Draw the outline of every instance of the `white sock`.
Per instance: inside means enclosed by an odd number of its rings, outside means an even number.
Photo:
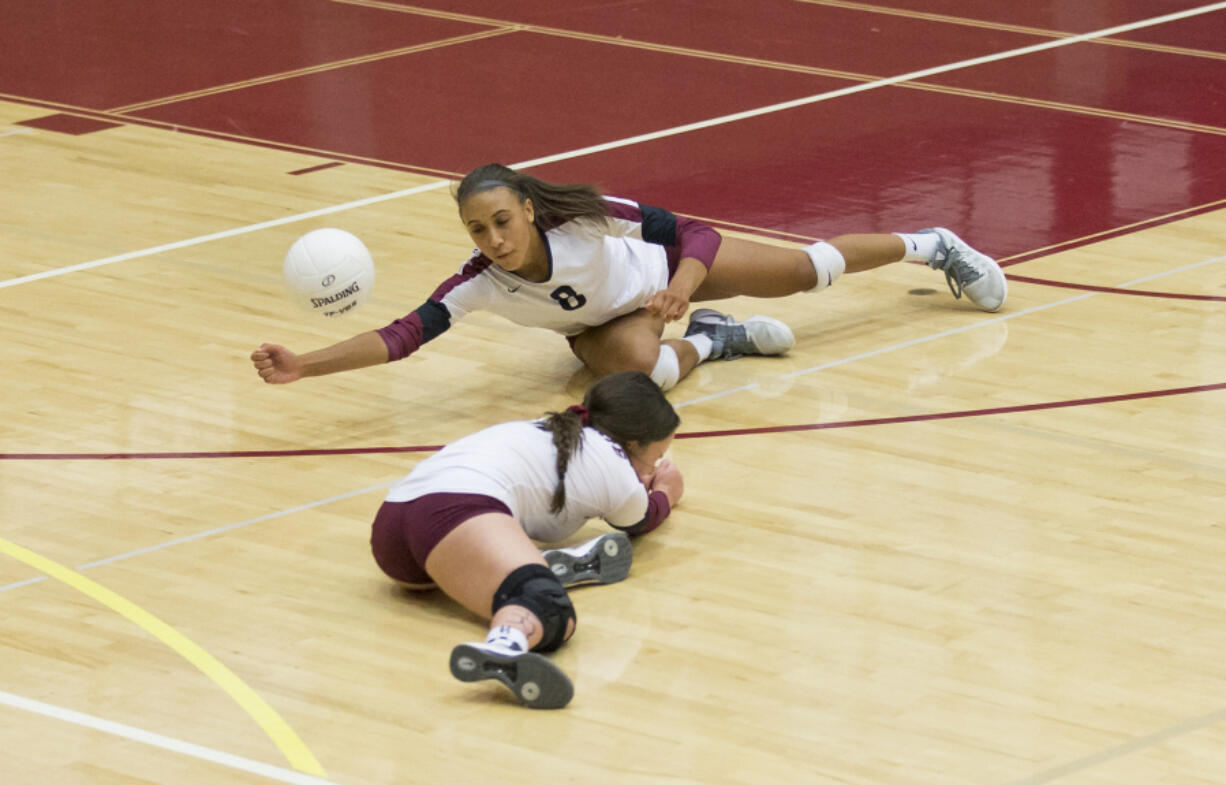
[[[910,262],[918,261],[928,263],[935,255],[939,241],[938,235],[934,232],[930,233],[915,234],[893,233],[903,239],[906,249],[901,261]]]
[[[527,638],[522,631],[517,628],[504,625],[490,628],[485,643],[515,652],[527,652],[529,648]]]
[[[824,241],[820,241],[809,246],[804,249],[813,264],[817,277],[817,283],[810,291],[821,291],[834,283],[845,271],[846,263],[842,253],[832,245]]]
[[[713,348],[713,344],[709,336],[700,333],[690,336],[686,336],[684,340],[690,342],[694,347],[698,354],[699,362],[703,362],[709,358]]]

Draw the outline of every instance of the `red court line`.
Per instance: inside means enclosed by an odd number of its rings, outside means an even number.
[[[1208,301],[1226,302],[1226,296],[1207,295],[1123,289],[1119,288],[1059,281],[1010,274],[1006,277],[1012,282],[1019,282],[1105,293],[1162,298]]]
[[[1226,199],[1221,199],[1194,206],[1113,229],[1077,238],[1053,245],[1017,254],[998,260],[1001,267],[1009,267],[1059,252],[1083,247],[1106,240],[1124,236],[1146,229],[1209,213],[1226,207]]]
[[[676,439],[689,439],[835,429],[965,418],[1085,406],[1188,394],[1226,389],[1226,383],[1213,384],[1041,403],[927,414],[822,423],[678,433]],[[320,455],[344,455],[386,453],[431,452],[441,449],[441,445],[419,446],[251,451],[148,453],[1,453],[0,460],[106,460],[289,457]]]
[[[1214,384],[1051,402],[929,414],[799,425],[750,428],[677,434],[677,439],[807,431],[964,418],[1084,406],[1177,395],[1226,389],[1226,383]]]

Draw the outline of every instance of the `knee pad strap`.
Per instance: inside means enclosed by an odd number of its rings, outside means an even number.
[[[502,583],[494,594],[491,613],[497,613],[503,606],[512,605],[524,607],[537,616],[543,627],[543,637],[533,649],[546,652],[557,650],[566,639],[567,620],[576,620],[576,613],[564,586],[547,566],[536,564],[528,564],[515,569]]]

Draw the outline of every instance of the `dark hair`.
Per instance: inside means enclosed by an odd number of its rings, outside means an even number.
[[[591,426],[607,436],[627,452],[630,441],[641,445],[665,439],[677,429],[681,420],[661,389],[644,372],[628,371],[604,377],[590,387],[583,400]],[[538,427],[552,433],[555,448],[558,483],[552,498],[550,511],[556,515],[565,505],[565,475],[570,459],[580,448],[584,424],[580,413],[569,409],[562,412],[548,412]]]
[[[600,192],[595,186],[584,184],[555,184],[513,170],[501,164],[491,163],[477,168],[465,176],[453,190],[453,196],[460,207],[470,196],[500,187],[508,187],[521,203],[531,198],[534,209],[534,222],[545,230],[575,219],[587,218],[604,224],[607,220],[607,206]]]

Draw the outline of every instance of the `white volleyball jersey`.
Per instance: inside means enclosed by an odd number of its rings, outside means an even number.
[[[643,521],[648,512],[648,495],[630,462],[619,446],[593,428],[584,428],[580,448],[572,455],[566,473],[566,503],[558,515],[550,513],[551,500],[557,484],[556,453],[550,432],[538,428],[538,421],[517,421],[495,425],[460,439],[424,461],[388,491],[387,501],[404,502],[432,493],[461,493],[487,495],[506,504],[530,538],[546,543],[562,541],[580,529],[588,519],[602,518],[617,527],[628,527]]]
[[[478,253],[462,267],[457,282],[437,299],[447,308],[453,322],[474,311],[489,310],[523,326],[542,327],[570,336],[642,308],[649,298],[668,286],[668,263],[666,247],[642,239],[642,222],[610,217],[605,228],[590,220],[570,221],[543,233],[550,263],[550,276],[545,282],[530,282],[487,261]]]
[[[549,329],[570,337],[643,307],[651,296],[667,287],[671,268],[684,259],[696,259],[710,270],[720,246],[721,235],[704,224],[659,208],[607,196],[607,224],[577,218],[541,232],[551,268],[548,280],[536,284],[500,268],[478,251],[457,272],[441,284],[421,307],[377,331],[387,345],[389,362],[402,359],[445,331],[471,311],[490,310],[518,324]]]

